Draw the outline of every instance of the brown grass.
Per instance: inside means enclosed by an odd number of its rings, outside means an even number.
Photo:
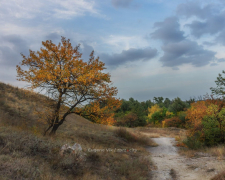
[[[206,152],[212,155],[218,157],[216,158],[221,159],[225,158],[225,145],[219,145],[219,146],[208,148],[205,150]]]
[[[58,180],[71,179],[91,179],[96,180],[107,179],[115,180],[113,179],[124,180],[149,179],[149,171],[151,168],[151,163],[148,152],[145,150],[144,145],[151,145],[151,141],[140,133],[127,129],[128,134],[132,134],[130,139],[124,138],[117,134],[119,130],[117,127],[95,124],[79,116],[73,114],[67,117],[65,122],[58,130],[56,136],[52,137],[42,137],[43,129],[46,125],[37,121],[37,117],[33,112],[34,107],[43,107],[43,102],[47,100],[44,96],[19,89],[6,84],[0,83],[0,174],[3,179],[31,179],[50,180],[54,179]],[[66,143],[72,145],[75,143],[79,143],[86,154],[86,161],[77,161],[75,157],[71,155],[59,156],[60,147]],[[105,152],[91,152],[93,149],[104,149]],[[106,152],[106,150],[112,149],[113,151]],[[117,151],[119,150],[130,150],[128,151]]]
[[[127,142],[130,143],[136,143],[146,146],[153,146],[155,145],[153,141],[147,136],[140,133],[136,133],[129,131],[129,129],[127,128],[121,127],[119,128],[114,131],[115,135],[121,138]]]
[[[137,130],[135,131],[142,132],[140,133],[150,136],[148,137],[156,138],[161,136],[166,137],[175,137],[173,138],[184,136],[186,135],[186,130],[178,128],[172,127],[166,128],[162,128],[146,127],[139,127],[134,129]]]
[[[173,169],[171,169],[170,172],[170,176],[171,176],[173,180],[176,180],[177,178],[177,174],[175,170]]]
[[[225,180],[225,171],[222,171],[222,172],[210,179],[213,180]]]

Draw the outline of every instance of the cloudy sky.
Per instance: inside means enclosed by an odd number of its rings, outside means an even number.
[[[92,50],[94,50],[96,55],[105,63],[114,85],[119,89],[118,97],[128,99],[131,97],[140,101],[144,101],[159,96],[167,97],[171,99],[178,97],[184,100],[211,92],[209,87],[216,87],[215,81],[218,74],[225,70],[225,0],[196,0],[192,1],[180,0],[77,0],[0,0],[0,81],[11,84],[15,86],[24,87],[26,83],[22,82],[16,80],[16,67],[22,59],[20,53],[28,55],[29,49],[36,51],[40,49],[42,41],[51,40],[58,45],[62,36],[69,38],[74,46],[81,44],[80,50],[83,54],[84,60],[87,60]]]

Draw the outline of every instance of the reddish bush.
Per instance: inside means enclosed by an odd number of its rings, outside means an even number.
[[[122,126],[135,127],[136,123],[137,125],[138,116],[134,113],[130,112],[130,113],[119,119],[119,121],[115,124],[118,126]]]
[[[183,122],[179,119],[180,118],[176,116],[168,119],[163,120],[165,121],[165,126],[168,127],[184,127],[184,122]]]

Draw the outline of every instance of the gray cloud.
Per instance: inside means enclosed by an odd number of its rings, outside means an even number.
[[[179,5],[178,6],[176,11],[178,16],[183,16],[187,18],[194,16],[203,20],[204,21],[197,20],[193,21],[189,24],[185,25],[191,29],[191,34],[196,37],[198,38],[205,34],[208,34],[213,35],[219,32],[223,29],[225,28],[225,11],[221,11],[223,10],[221,5],[217,5],[214,3],[208,4],[202,7],[199,2],[189,1],[190,2],[183,3]]]
[[[184,35],[184,31],[180,31],[180,25],[177,17],[169,17],[171,18],[166,18],[164,21],[155,23],[155,27],[157,28],[151,35],[152,38],[161,40],[163,43],[162,49],[164,53],[160,60],[162,62],[163,66],[172,67],[173,70],[177,70],[177,66],[184,64],[191,64],[194,66],[199,67],[204,66],[212,62],[213,61],[218,60],[215,56],[216,53],[212,51],[204,49],[203,46],[199,45],[194,41],[188,40]],[[213,19],[212,20],[211,26],[208,27],[212,29],[211,30],[210,32],[214,33],[218,29],[219,23],[217,27],[216,25],[214,24],[218,22]],[[223,26],[222,23],[221,26]]]
[[[129,7],[131,3],[133,0],[111,0],[112,5],[117,8],[125,8]]]
[[[88,61],[90,57],[91,52],[95,49],[94,48],[86,43],[87,42],[82,41],[84,42],[82,42],[83,48],[82,47],[80,52],[82,53],[82,58],[84,61]]]
[[[213,42],[204,41],[203,44],[207,46],[213,46],[217,43]]]
[[[180,26],[177,17],[168,17],[170,18],[166,18],[163,22],[156,22],[154,25],[155,28],[158,28],[152,33],[151,34],[151,38],[156,39],[162,40],[165,43],[174,42],[178,42],[184,39],[185,39],[184,34],[184,32],[180,30]]]
[[[107,54],[100,54],[100,60],[106,63],[106,66],[118,66],[124,64],[128,62],[132,62],[141,60],[145,61],[149,60],[153,58],[157,55],[157,50],[151,48],[139,49],[132,48],[128,50],[124,50],[119,54],[116,53],[111,55]]]
[[[216,59],[215,56],[216,53],[215,52],[203,49],[203,47],[198,45],[196,42],[188,40],[183,40],[183,41],[167,44],[162,47],[163,52],[164,50],[164,54],[160,59],[164,66],[172,67],[184,64],[191,64],[194,66],[198,67],[203,66],[209,64],[212,60]]]
[[[211,63],[210,66],[217,66],[219,64],[217,63]]]
[[[179,70],[179,68],[178,67],[174,67],[171,69],[175,70]]]
[[[215,41],[219,43],[220,44],[225,45],[225,28],[224,30],[219,33],[219,34],[215,39]]]
[[[223,58],[221,58],[216,61],[220,62],[225,62],[225,59]]]
[[[54,33],[51,33],[45,36],[45,39],[48,40],[52,40],[53,42],[57,42],[56,44],[58,44],[58,42],[62,42],[61,41],[61,35],[60,35],[56,32],[52,32]]]
[[[20,53],[22,53],[25,55],[27,55],[29,51],[29,47],[27,42],[19,36],[17,35],[8,35],[0,38],[2,42],[2,44],[4,45],[0,46],[0,61],[1,65],[10,66],[16,66],[22,59]]]
[[[204,34],[208,34],[207,33],[212,35],[217,33],[224,29],[225,25],[225,13],[222,13],[222,14],[215,16],[213,16],[209,18],[204,22],[198,21],[194,21],[190,24],[187,24],[188,27],[190,27],[192,35],[194,35],[196,37],[200,37]]]
[[[211,16],[212,12],[216,11],[215,10],[215,6],[211,4],[209,4],[203,7],[202,8],[198,2],[190,1],[189,2],[183,3],[177,6],[177,7],[176,11],[178,15],[184,16],[188,18],[194,16],[204,19],[206,19],[206,18]]]

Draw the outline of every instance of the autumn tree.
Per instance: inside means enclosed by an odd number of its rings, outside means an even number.
[[[190,108],[189,109],[188,108],[186,112],[187,116],[186,114],[186,119],[188,123],[187,125],[191,127],[188,128],[192,128],[196,129],[200,126],[203,119],[206,114],[207,109],[206,102],[204,101],[198,101],[193,103],[192,103]]]
[[[148,119],[149,117],[151,119],[153,114],[156,112],[161,112],[162,111],[162,107],[161,109],[157,104],[153,105],[152,107],[148,108],[148,113],[149,111],[148,115]]]
[[[48,127],[45,131],[45,135],[49,130],[51,135],[53,135],[69,114],[73,113],[81,115],[96,117],[96,121],[103,121],[106,125],[108,121],[112,121],[113,110],[120,106],[120,101],[114,97],[118,92],[116,87],[111,87],[110,74],[102,72],[105,68],[104,63],[99,60],[99,57],[95,58],[94,55],[94,51],[90,53],[90,58],[86,63],[82,58],[81,60],[82,55],[79,51],[79,46],[73,47],[72,46],[69,39],[62,37],[60,42],[57,46],[50,40],[42,42],[43,48],[36,52],[29,49],[29,55],[27,58],[25,55],[21,54],[23,58],[21,65],[17,65],[17,74],[18,80],[27,82],[31,84],[30,88],[34,89],[38,88],[42,90],[44,89],[49,97],[54,100],[54,112],[48,122]],[[23,66],[28,66],[29,69],[24,70],[20,67]],[[106,102],[102,108],[101,106],[101,102]]]
[[[163,116],[162,111],[163,113],[163,108],[160,108],[158,104],[154,104],[156,105],[150,107],[149,109],[148,107],[148,115],[149,121],[153,121],[154,125],[155,124],[157,120],[162,120]]]

